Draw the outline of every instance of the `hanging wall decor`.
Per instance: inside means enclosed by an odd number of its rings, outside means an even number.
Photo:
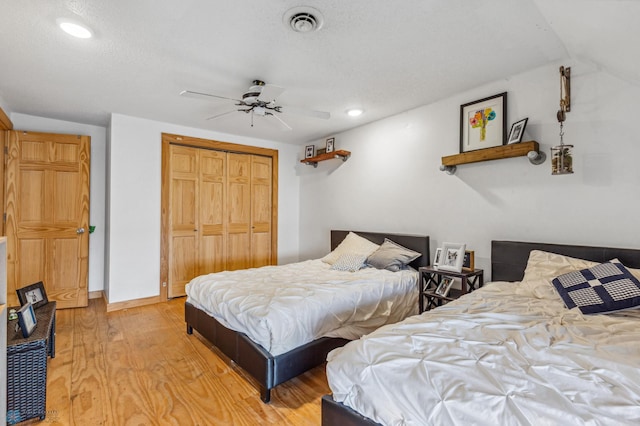
[[[570,97],[570,67],[561,66],[559,70],[560,72],[560,108],[557,113],[557,119],[560,124],[560,145],[551,147],[551,155],[552,175],[573,174],[573,145],[567,145],[563,143],[564,130],[563,125],[566,118],[566,113],[570,111],[571,106]]]

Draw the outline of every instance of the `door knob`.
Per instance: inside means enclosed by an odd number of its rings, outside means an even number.
[[[85,229],[83,228],[77,228],[76,233],[79,234],[83,234],[85,231]]]

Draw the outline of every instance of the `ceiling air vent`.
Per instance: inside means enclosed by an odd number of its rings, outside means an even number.
[[[303,33],[315,31],[319,30],[322,26],[323,22],[322,14],[317,10],[310,7],[302,6],[293,8],[287,11],[283,17],[284,24],[294,31]]]

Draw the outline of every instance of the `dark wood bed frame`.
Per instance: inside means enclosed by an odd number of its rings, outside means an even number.
[[[248,338],[245,334],[228,329],[206,313],[185,301],[185,318],[188,334],[192,334],[194,329],[253,377],[259,383],[261,400],[268,404],[270,400],[270,392],[272,388],[313,368],[324,363],[328,352],[347,343],[348,340],[337,338],[321,338],[285,353],[275,356],[271,355],[268,351]],[[380,244],[388,238],[403,246],[424,254],[409,265],[417,269],[422,266],[428,266],[430,260],[428,236],[393,234],[353,231],[359,235],[375,243]],[[349,231],[331,230],[331,251],[347,236]]]
[[[492,241],[491,266],[491,281],[521,281],[524,275],[530,251],[535,250],[540,250],[601,263],[617,258],[626,266],[633,268],[640,268],[640,249],[626,249],[552,244],[508,241]],[[322,399],[322,426],[373,426],[379,424],[364,416],[352,409],[333,399],[331,395],[324,395]]]

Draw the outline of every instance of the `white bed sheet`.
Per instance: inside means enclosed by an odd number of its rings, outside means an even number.
[[[578,309],[568,310],[547,281],[521,283],[493,283],[442,307],[385,327],[328,354],[327,375],[334,399],[384,425],[523,425],[640,424],[640,310],[635,310],[606,315],[583,315]]]
[[[412,269],[396,272],[367,268],[354,272],[333,271],[329,265],[317,259],[292,264],[223,272],[205,275],[193,279],[186,287],[187,301],[208,313],[226,327],[244,333],[275,356],[322,337],[338,337],[353,340],[386,324],[396,322],[416,313],[418,293],[417,286],[418,272]]]

